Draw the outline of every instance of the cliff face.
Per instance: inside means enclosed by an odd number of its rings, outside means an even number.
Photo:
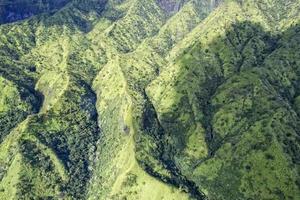
[[[179,11],[180,9],[184,4],[184,3],[188,1],[189,0],[157,0],[157,1],[161,8],[170,13]]]
[[[72,0],[1,0],[0,3],[0,23],[7,23],[25,19],[37,14],[54,11],[61,8],[69,2]]]

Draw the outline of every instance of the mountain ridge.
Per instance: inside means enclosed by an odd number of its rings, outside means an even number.
[[[0,60],[0,89],[7,92],[0,94],[1,171],[0,198],[5,199],[55,198],[66,199],[283,199],[297,199],[299,195],[299,159],[297,155],[299,148],[299,75],[298,46],[299,1],[207,1],[189,1],[157,0],[143,1],[126,0],[94,1],[89,2],[75,1],[51,15],[45,14],[37,15],[23,21],[1,25]],[[276,13],[279,9],[292,11]]]

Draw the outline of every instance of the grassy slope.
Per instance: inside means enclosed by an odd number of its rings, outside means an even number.
[[[83,96],[86,102],[81,105],[89,106],[89,100],[93,101],[93,97],[89,97],[91,94],[84,95],[85,90],[82,85],[82,81],[90,82],[94,75],[93,69],[87,69],[88,66],[97,68],[102,66],[105,61],[106,54],[111,54],[109,50],[102,53],[103,61],[96,60],[95,57],[101,48],[95,44],[90,50],[88,45],[91,44],[89,40],[81,36],[81,31],[86,31],[85,21],[82,22],[77,29],[77,21],[72,21],[79,15],[80,19],[88,17],[80,10],[74,9],[70,6],[49,18],[37,23],[35,19],[31,19],[32,29],[30,33],[35,39],[32,47],[23,53],[16,52],[16,56],[20,56],[21,62],[30,62],[33,67],[33,73],[36,78],[33,82],[37,82],[36,89],[40,91],[44,94],[45,98],[41,109],[41,113],[32,117],[25,130],[19,134],[24,135],[18,141],[22,155],[27,158],[24,162],[18,187],[20,193],[25,192],[24,198],[31,196],[54,196],[61,195],[67,198],[72,196],[78,198],[80,197],[75,188],[84,187],[85,180],[80,180],[74,181],[71,177],[78,177],[72,171],[72,167],[77,168],[82,167],[81,163],[71,164],[76,160],[77,155],[84,156],[77,147],[76,152],[72,152],[72,141],[83,142],[82,140],[76,139],[76,133],[84,134],[77,125],[74,127],[75,135],[67,136],[72,130],[65,130],[73,124],[67,113],[74,115],[74,108],[77,117],[81,120],[79,116],[85,112],[84,108],[76,101],[76,97]],[[125,23],[136,19],[136,15],[142,3],[133,2],[129,14],[124,19],[119,22],[120,26],[132,26]],[[65,171],[56,163],[56,153],[58,153],[59,158],[63,160],[66,170],[69,175],[68,180],[62,180],[56,172]],[[140,174],[143,180],[149,180],[149,184],[156,185],[160,188],[158,182],[142,171],[136,163],[135,170]],[[156,195],[163,194],[171,189],[161,184],[161,192]],[[113,37],[108,37],[104,42],[104,46],[110,45]],[[158,6],[153,2],[152,7],[145,9],[154,9],[161,12]],[[34,187],[31,193],[25,193],[27,187]],[[61,23],[60,21],[62,16],[66,17],[69,21]],[[86,108],[88,113],[94,113],[93,107]],[[64,154],[67,154],[75,160],[68,161]],[[141,33],[139,38],[148,37],[146,33]],[[88,172],[78,171],[84,176],[89,174]],[[22,31],[27,26],[20,25],[19,29]],[[60,190],[68,191],[68,194],[61,194]],[[43,36],[50,31],[52,33],[46,38]],[[36,159],[42,160],[43,166],[38,163]],[[166,20],[161,16],[155,16],[160,20]],[[78,181],[82,181],[81,185],[74,186]],[[138,38],[127,38],[133,42]],[[80,124],[87,125],[88,122],[81,121]],[[40,183],[45,183],[45,187],[39,187]],[[84,43],[86,46],[86,51],[82,51]],[[20,39],[28,37],[25,33]],[[81,52],[77,52],[77,45],[79,46]],[[115,31],[112,28],[107,34]],[[104,19],[110,21],[110,16]],[[36,91],[31,85],[31,91]],[[65,116],[64,119],[55,116]],[[63,141],[69,143],[60,145]],[[27,182],[31,179],[31,186]],[[76,45],[73,41],[79,41]],[[53,50],[49,55],[49,49]],[[132,152],[133,146],[129,146]],[[47,150],[48,146],[53,149]],[[79,67],[84,64],[86,67]],[[89,17],[93,17],[93,12]],[[149,30],[149,34],[154,31]],[[89,147],[93,151],[93,146]],[[83,80],[79,79],[78,74]],[[97,28],[95,32],[100,31]],[[80,195],[83,195],[82,190]]]
[[[100,194],[106,188],[110,188],[113,182],[116,180],[120,181],[120,178],[114,178],[119,176],[119,174],[124,174],[124,169],[118,167],[117,169],[110,163],[118,163],[118,161],[124,159],[123,157],[119,157],[118,154],[124,155],[122,152],[124,148],[122,144],[128,143],[132,139],[127,136],[130,132],[134,133],[136,128],[127,124],[126,116],[132,114],[127,112],[128,102],[134,101],[134,116],[138,115],[139,110],[137,110],[139,104],[135,98],[139,98],[139,96],[134,96],[132,100],[132,92],[136,92],[132,88],[134,83],[131,79],[128,67],[132,67],[128,64],[131,63],[135,65],[134,67],[143,66],[143,64],[148,65],[142,69],[136,69],[143,73],[148,72],[149,77],[143,75],[146,79],[154,75],[155,71],[152,69],[153,67],[147,63],[147,57],[138,65],[134,64],[136,59],[133,52],[132,55],[117,56],[113,57],[109,63],[103,68],[97,77],[94,82],[94,87],[97,92],[100,92],[97,95],[99,100],[98,105],[98,110],[100,110],[100,124],[102,124],[103,133],[104,133],[102,140],[99,147],[103,153],[99,155],[99,171],[104,175],[102,178],[97,176],[94,183],[92,184],[92,188],[97,187]],[[137,196],[143,193],[139,188],[143,188],[142,184],[138,184],[136,193]],[[143,177],[145,184],[148,185],[152,182],[150,177]],[[157,194],[161,193],[159,188],[165,188],[157,184]],[[128,22],[121,21],[122,24],[130,23],[131,18],[128,17]],[[108,161],[107,158],[111,160],[116,156],[116,161],[112,162]],[[110,52],[109,55],[114,56],[117,52]],[[127,190],[126,188],[120,189],[120,196],[122,196],[122,190]],[[139,173],[134,170],[130,170],[133,172],[128,171],[128,173]],[[112,172],[115,172],[115,176],[111,176]],[[116,49],[122,52],[124,49]],[[110,154],[106,155],[108,151]],[[133,11],[136,8],[132,8]],[[95,194],[91,194],[93,197]]]
[[[8,34],[14,34],[19,37],[12,37],[12,41],[2,42],[7,47],[2,49],[5,56],[14,56],[19,65],[20,71],[31,75],[32,79],[25,79],[25,76],[16,77],[13,70],[9,73],[3,72],[2,76],[11,80],[21,89],[23,87],[33,94],[41,92],[45,95],[44,105],[33,105],[35,112],[41,107],[41,113],[34,115],[29,118],[25,129],[19,132],[20,137],[14,139],[18,147],[10,151],[11,157],[19,153],[23,157],[19,174],[18,184],[14,185],[18,198],[28,199],[33,196],[42,198],[62,196],[66,198],[81,198],[89,175],[88,168],[83,162],[87,162],[90,153],[85,153],[86,149],[91,149],[97,135],[96,111],[93,105],[95,97],[87,82],[92,77],[89,73],[93,71],[77,72],[73,66],[76,59],[70,59],[71,52],[76,52],[76,43],[70,42],[71,36],[75,40],[81,40],[80,32],[86,30],[86,24],[92,23],[85,18],[96,16],[97,12],[89,13],[80,9],[80,4],[66,6],[67,7],[51,17],[51,19],[41,16],[18,25],[6,25],[2,27],[3,33],[13,26],[16,30],[10,30]],[[4,172],[4,177],[9,177],[10,171],[6,168],[11,164],[12,169],[14,163],[3,162]],[[25,45],[32,44],[23,48],[15,49],[15,44],[20,42]],[[9,62],[7,67],[2,69],[6,70],[15,69]],[[33,39],[32,43],[24,41],[31,35]],[[9,195],[5,188],[2,195]],[[14,197],[3,196],[4,199],[9,199]],[[62,20],[62,16],[66,17],[69,21]],[[78,76],[79,73],[83,75],[81,80]],[[22,78],[29,81],[18,81]],[[84,73],[88,77],[84,81]],[[61,193],[63,189],[67,194]],[[1,145],[5,146],[5,140]],[[48,52],[52,49],[52,54]],[[27,62],[29,66],[27,71]],[[32,28],[25,32],[28,28]],[[37,85],[35,90],[35,82]]]
[[[172,138],[167,140],[170,147],[165,150],[173,149],[173,158],[186,176],[191,177],[205,192],[211,199],[242,199],[246,198],[273,199],[297,199],[299,195],[297,183],[298,170],[295,155],[299,146],[297,141],[298,117],[290,106],[296,89],[299,75],[297,71],[297,62],[292,52],[298,52],[298,47],[292,46],[283,50],[281,45],[292,43],[298,38],[297,33],[292,31],[295,27],[278,34],[286,40],[278,40],[275,34],[279,31],[269,26],[269,20],[279,25],[277,19],[262,19],[252,7],[245,3],[243,8],[234,3],[229,3],[210,15],[186,40],[187,50],[180,50],[184,55],[169,67],[148,87],[147,91],[158,113],[158,117],[167,135]],[[208,154],[199,154],[194,150],[193,154],[186,153],[189,147],[189,138],[197,135],[200,131],[191,132],[191,122],[196,125],[200,123],[205,131],[205,135],[208,146]],[[279,54],[287,55],[284,59],[294,62],[284,67],[280,64]],[[285,142],[280,138],[284,138],[288,131],[290,139]],[[246,21],[251,13],[256,13],[250,22]],[[198,36],[198,42],[190,47],[191,42]],[[287,148],[288,143],[293,146],[293,150]],[[264,29],[276,32],[272,35]],[[179,54],[175,47],[174,55]],[[295,124],[288,129],[290,123]],[[255,25],[254,21],[261,22]],[[283,78],[277,78],[283,74]]]
[[[105,2],[91,1],[89,5],[79,2],[69,4],[52,16],[42,15],[23,22],[1,27],[1,62],[0,69],[2,80],[11,83],[4,87],[7,93],[1,94],[3,113],[14,123],[1,129],[1,138],[10,133],[1,144],[2,185],[9,183],[9,188],[0,191],[0,195],[5,199],[16,197],[25,199],[29,197],[75,199],[180,199],[201,198],[205,195],[213,199],[231,199],[258,198],[263,199],[298,198],[296,182],[298,175],[297,162],[298,136],[297,132],[299,120],[295,112],[299,112],[298,66],[297,27],[293,29],[288,26],[298,21],[299,2],[295,1],[273,1],[265,2],[246,1],[241,4],[228,0],[206,18],[215,6],[214,1],[187,1],[177,14],[165,12],[155,1],[126,1],[108,1],[105,11],[98,10]],[[21,96],[17,107],[25,112],[16,119],[5,113],[15,106],[8,98],[17,98]],[[283,10],[290,10],[288,17],[284,11],[277,14],[278,6]],[[12,129],[23,120],[22,128]],[[45,96],[41,106],[40,92]],[[289,59],[289,64],[280,61]]]

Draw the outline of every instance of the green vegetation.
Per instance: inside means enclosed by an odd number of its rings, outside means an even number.
[[[200,0],[76,0],[71,1],[28,1],[12,4],[7,1],[0,2],[0,23],[5,23],[0,26],[0,199],[91,199],[134,200],[229,199],[300,199],[299,169],[300,135],[300,44],[300,0],[242,0],[226,0],[222,1]],[[13,12],[14,18],[7,18],[9,12]]]

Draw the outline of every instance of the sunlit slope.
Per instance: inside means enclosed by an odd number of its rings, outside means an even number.
[[[163,11],[155,1],[147,3],[131,1],[118,5],[114,2],[100,15],[87,7],[83,10],[82,5],[76,4],[65,8],[50,17],[44,16],[33,18],[17,26],[14,31],[9,29],[12,25],[4,25],[2,31],[17,35],[13,41],[6,41],[8,34],[4,35],[4,44],[10,48],[3,48],[4,56],[9,57],[15,56],[16,62],[29,66],[17,66],[32,79],[28,88],[33,93],[43,94],[43,98],[37,98],[39,105],[34,105],[36,111],[28,115],[25,131],[19,131],[19,137],[15,139],[19,150],[15,150],[13,156],[18,157],[20,152],[23,157],[20,169],[21,178],[15,178],[17,183],[12,186],[16,189],[15,195],[26,194],[21,197],[25,199],[35,196],[46,197],[83,198],[85,194],[84,190],[87,186],[87,179],[92,178],[91,173],[95,161],[96,148],[95,144],[99,137],[100,131],[97,125],[97,113],[94,106],[96,101],[96,97],[90,86],[96,71],[108,72],[104,69],[111,70],[111,61],[106,61],[116,53],[122,54],[124,50],[119,48],[123,41],[117,43],[113,35],[122,33],[114,33],[115,26],[132,28],[132,34],[123,36],[129,41],[129,48],[136,46],[145,38],[155,34],[171,15]],[[129,155],[132,159],[130,165],[135,166],[132,171],[138,173],[142,185],[146,184],[138,194],[147,197],[147,187],[156,187],[161,189],[157,194],[157,198],[161,198],[168,193],[175,198],[187,198],[186,194],[180,195],[176,188],[173,189],[143,171],[135,161],[133,139],[131,145],[123,154],[125,159]],[[139,18],[143,21],[148,17],[139,12],[142,5],[144,9],[150,9],[161,14],[154,17],[144,24],[145,31],[140,33],[132,23]],[[107,195],[112,196],[119,193],[120,188],[129,172],[126,167],[122,167],[115,187],[114,191],[103,193],[103,197]],[[107,131],[104,126],[100,127],[108,134],[115,131],[114,122],[115,115],[120,115],[124,113],[118,110],[111,119],[105,115],[102,119],[110,119]],[[123,7],[129,8],[128,14],[120,14],[120,20],[116,21],[109,16],[110,9],[120,9],[120,13],[125,12]],[[11,74],[17,78],[11,80],[23,86],[18,79],[28,77]],[[119,153],[118,148],[101,155],[102,159],[109,154]],[[159,21],[161,21],[156,30],[147,29]],[[107,162],[108,168],[116,166],[118,159],[114,162]],[[15,165],[15,161],[11,163],[5,163],[8,169]],[[11,68],[4,68],[3,76],[7,79],[6,73]],[[125,123],[130,123],[131,114],[129,112]],[[10,176],[10,171],[5,169],[4,176]],[[24,43],[24,47],[14,48],[19,43]],[[128,107],[130,102],[126,101],[122,107]],[[30,37],[32,43],[22,41]],[[120,81],[119,77],[113,74],[115,80]],[[106,181],[108,181],[111,174],[106,174]],[[124,77],[124,82],[119,84],[127,85],[127,81]],[[99,147],[103,146],[104,142],[99,141]],[[117,134],[115,144],[119,143]],[[88,35],[84,35],[85,31],[89,31]],[[120,79],[124,73],[120,71]],[[114,90],[112,97],[118,92]],[[111,107],[117,106],[116,101]],[[4,196],[10,193],[4,191]],[[95,36],[100,33],[99,39]],[[15,68],[9,63],[12,70]],[[25,191],[32,187],[30,192]],[[99,107],[98,112],[103,112]],[[101,90],[106,90],[105,86]],[[39,113],[31,115],[38,111]]]
[[[0,90],[0,134],[1,144],[0,199],[166,199],[299,199],[299,116],[300,112],[299,83],[299,1],[230,1],[122,0],[73,1],[53,13],[46,12],[23,21],[0,26]]]
[[[299,62],[296,55],[299,53],[298,36],[299,27],[296,23],[288,29],[279,30],[280,23],[274,19],[278,26],[272,27],[260,20],[249,21],[247,14],[240,11],[250,8],[231,2],[210,15],[197,29],[187,37],[184,45],[193,44],[182,51],[179,46],[174,49],[176,54],[181,51],[181,55],[154,81],[148,87],[146,91],[156,110],[160,124],[164,131],[162,145],[166,154],[172,158],[183,173],[197,184],[211,199],[243,199],[248,198],[269,199],[295,199],[299,198],[298,178],[299,168],[296,153],[299,149],[298,135],[299,119],[294,103],[298,95],[299,71]],[[207,147],[201,145],[204,149],[197,147],[205,137]],[[252,8],[249,13],[254,12]]]

